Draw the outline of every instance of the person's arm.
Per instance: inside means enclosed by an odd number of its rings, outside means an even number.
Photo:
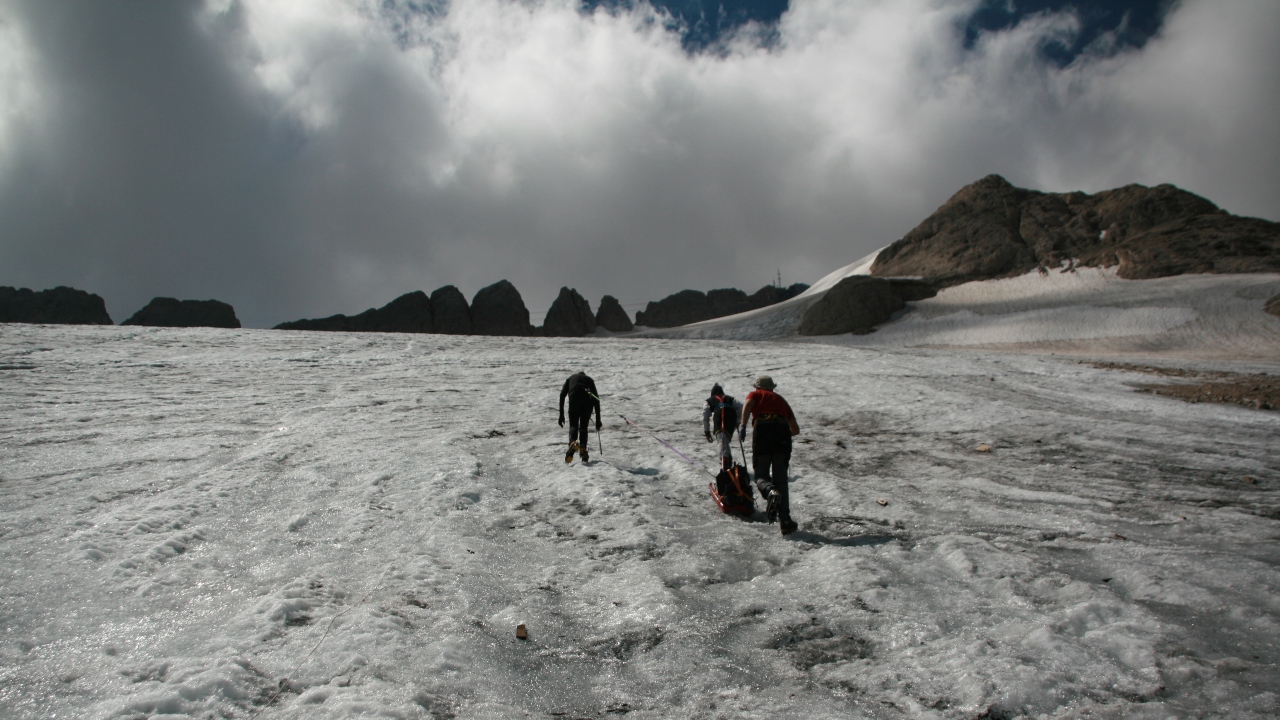
[[[786,405],[788,412],[788,423],[791,435],[794,436],[800,433],[798,423],[788,403],[784,399],[783,401]]]
[[[750,419],[755,407],[756,399],[749,397],[742,411],[739,427],[739,437],[741,441],[745,436],[748,420]]]
[[[559,396],[559,424],[562,428],[565,422],[564,405],[565,398],[569,390],[569,382],[567,379]]]

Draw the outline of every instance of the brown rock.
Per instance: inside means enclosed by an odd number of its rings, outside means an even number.
[[[800,335],[868,334],[878,325],[890,319],[893,314],[904,307],[905,303],[887,280],[864,275],[855,275],[844,278],[805,311],[798,329]]]
[[[960,190],[925,221],[879,254],[870,272],[876,276],[915,276],[937,287],[1022,274],[1037,268],[1056,268],[1069,261],[1085,267],[1118,267],[1117,275],[1131,280],[1192,273],[1280,272],[1280,224],[1264,220],[1230,215],[1205,199],[1167,184],[1151,187],[1132,185],[1091,195],[1081,192],[1054,194],[1016,188],[999,175],[990,175]]]

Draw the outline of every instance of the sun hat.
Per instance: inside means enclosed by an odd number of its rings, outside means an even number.
[[[769,375],[759,375],[752,385],[756,388],[767,390],[772,390],[777,386]]]

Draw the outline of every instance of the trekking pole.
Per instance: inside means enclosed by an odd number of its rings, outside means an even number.
[[[597,439],[601,457],[603,456],[602,441],[601,434],[602,424],[601,429],[597,429]],[[598,396],[588,390],[587,394],[594,398],[598,404],[601,402]],[[600,420],[599,410],[597,405],[597,420]]]

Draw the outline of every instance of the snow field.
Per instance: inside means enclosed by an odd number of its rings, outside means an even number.
[[[1084,356],[1125,355],[1191,359],[1275,361],[1280,355],[1280,319],[1262,311],[1267,300],[1280,292],[1280,277],[1274,274],[1188,275],[1148,280],[1126,280],[1116,277],[1116,268],[1058,268],[1043,274],[1035,271],[1019,277],[962,284],[941,290],[936,297],[909,303],[896,317],[869,334],[798,338],[796,334],[805,310],[844,276],[868,273],[874,255],[832,273],[800,296],[767,308],[677,328],[640,330],[632,335],[671,338],[751,340],[796,340],[870,348],[959,348],[1071,353]]]
[[[441,336],[8,326],[0,327],[0,366],[28,368],[0,371],[0,620],[0,716],[124,718],[557,717],[720,718],[1273,717],[1280,709],[1277,547],[1280,415],[1132,393],[1135,376],[1052,357],[771,343],[471,338]],[[800,532],[786,540],[760,518],[744,521],[717,513],[706,489],[709,478],[615,416],[620,412],[712,467],[716,452],[701,437],[701,402],[713,381],[740,398],[756,373],[771,373],[800,417],[791,497]],[[583,368],[593,375],[604,397],[603,454],[592,437],[592,462],[563,464],[566,432],[555,425],[557,392],[566,375]]]

